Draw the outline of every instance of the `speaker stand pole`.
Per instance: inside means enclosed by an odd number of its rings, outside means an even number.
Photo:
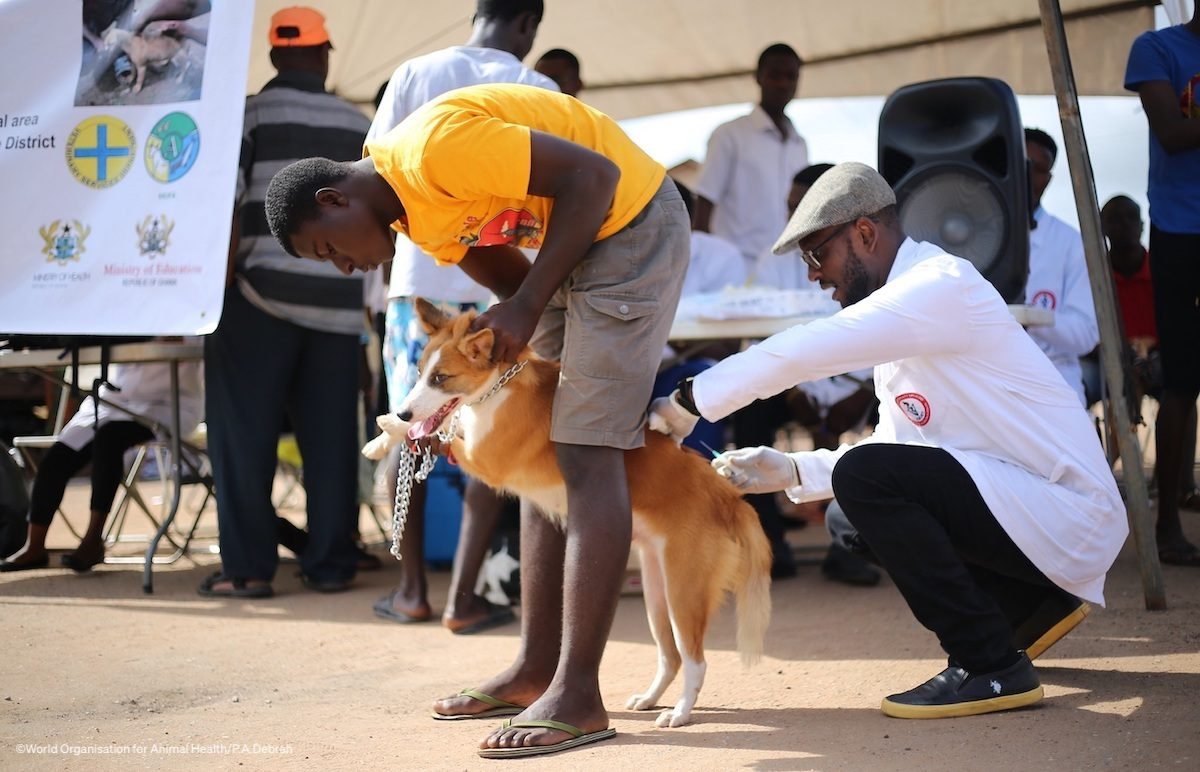
[[[1091,163],[1086,144],[1059,0],[1039,0],[1040,12],[1056,95],[1100,334],[1100,359],[1114,419],[1125,484],[1127,512],[1138,555],[1146,609],[1161,610],[1166,608],[1165,593],[1141,451],[1132,423],[1126,397],[1126,380],[1124,372],[1124,340],[1102,234]]]

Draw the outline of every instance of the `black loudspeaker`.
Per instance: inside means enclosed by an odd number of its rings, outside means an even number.
[[[970,260],[1009,303],[1022,303],[1028,275],[1030,217],[1029,192],[1023,129],[1015,96],[1006,82],[988,78],[951,78],[907,85],[888,96],[879,118],[879,172],[895,189],[902,228],[914,240],[932,242],[954,255]]]

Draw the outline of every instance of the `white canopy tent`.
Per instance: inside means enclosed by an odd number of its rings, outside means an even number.
[[[787,42],[806,60],[800,92],[805,97],[887,94],[904,84],[941,77],[975,75],[1001,78],[1020,94],[1052,94],[1054,89],[1036,0],[669,0],[547,0],[545,16],[530,63],[541,52],[558,46],[573,51],[582,61],[588,102],[618,119],[702,106],[753,100],[757,93],[751,76],[759,52],[773,42]],[[331,64],[330,90],[367,105],[400,61],[467,40],[475,0],[446,0],[436,3],[402,0],[304,0],[325,14],[336,51]],[[1123,95],[1122,76],[1129,45],[1138,33],[1152,26],[1154,0],[1061,0],[1080,94]],[[248,90],[253,93],[274,74],[267,57],[267,28],[271,14],[300,0],[257,0]]]

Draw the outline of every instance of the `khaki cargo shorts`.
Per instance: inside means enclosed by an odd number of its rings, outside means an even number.
[[[562,369],[553,405],[551,439],[558,443],[630,449],[643,446],[645,417],[655,377],[674,317],[690,255],[690,228],[686,208],[669,176],[651,201],[624,229],[595,244],[549,302],[530,344],[541,357],[562,360]]]

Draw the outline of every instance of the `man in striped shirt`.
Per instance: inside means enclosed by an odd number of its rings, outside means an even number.
[[[359,159],[369,120],[351,104],[325,91],[331,46],[322,15],[309,8],[289,8],[273,15],[269,32],[271,60],[279,74],[246,102],[237,206],[224,311],[218,328],[206,341],[208,443],[216,482],[222,570],[199,586],[201,595],[268,597],[278,562],[276,517],[270,497],[276,466],[276,445],[287,416],[296,435],[305,467],[320,472],[305,476],[309,538],[299,560],[305,585],[320,592],[345,589],[354,577],[356,557],[352,536],[357,512],[357,408],[360,335],[364,327],[362,278],[342,276],[333,265],[295,259],[282,250],[270,233],[263,209],[266,187],[274,173],[296,159],[319,155],[346,160]]]

